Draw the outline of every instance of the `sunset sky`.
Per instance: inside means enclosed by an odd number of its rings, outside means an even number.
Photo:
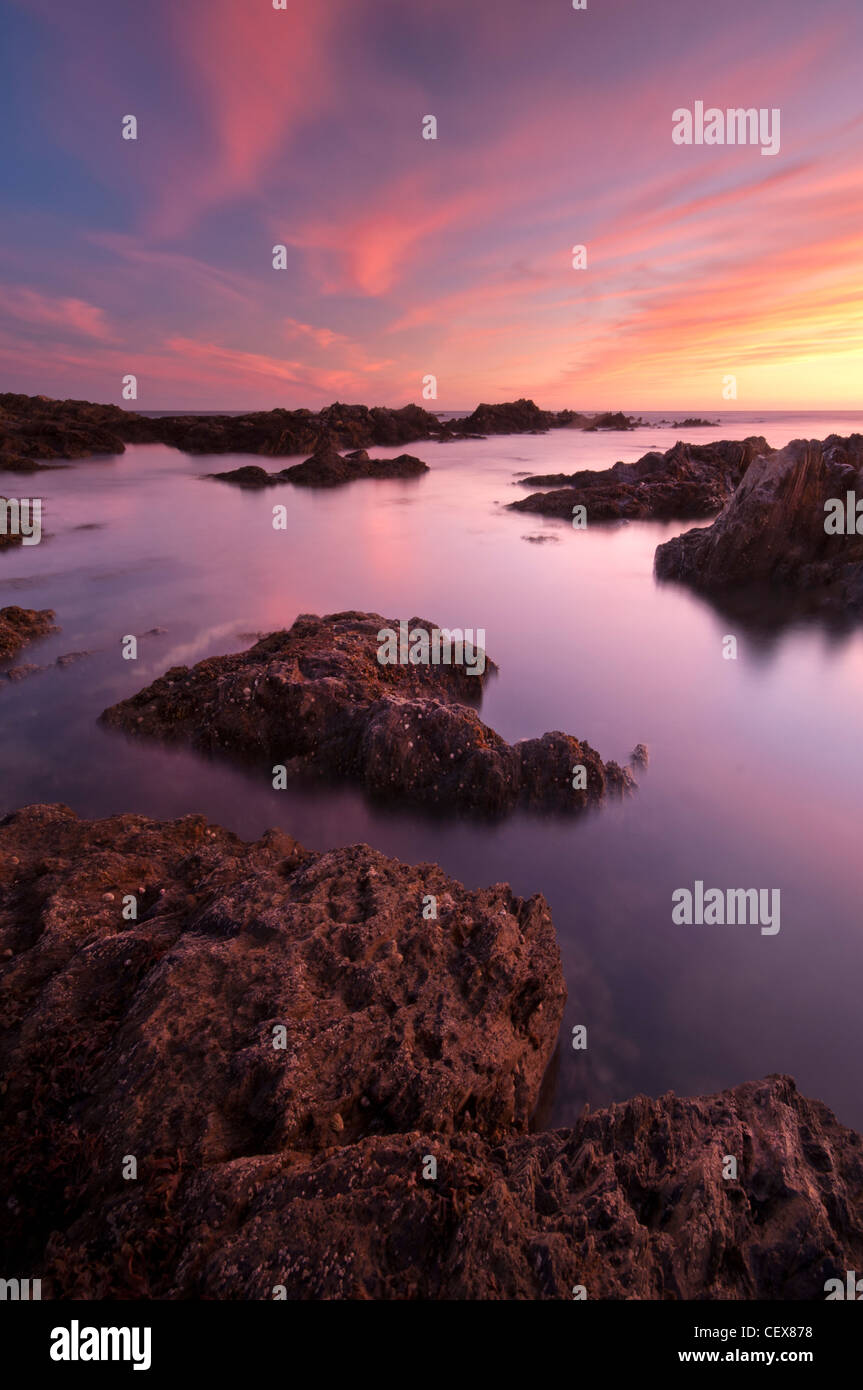
[[[586,12],[563,0],[293,0],[280,12],[268,0],[7,0],[2,7],[3,236],[0,251],[0,389],[121,402],[121,377],[137,375],[139,409],[317,407],[334,400],[458,410],[528,394],[545,408],[700,409],[855,408],[863,393],[863,2],[850,0],[589,0]],[[757,147],[679,146],[672,143],[672,111],[701,101],[716,107],[780,108],[781,150],[770,158]],[[432,373],[438,380],[438,402],[422,401],[422,379]],[[422,119],[432,113],[438,120],[438,140],[422,139]],[[572,269],[572,246],[588,246],[588,269]],[[120,138],[127,113],[139,120],[138,141]],[[722,380],[737,376],[738,400],[722,401]],[[287,270],[271,268],[276,243],[287,245]]]

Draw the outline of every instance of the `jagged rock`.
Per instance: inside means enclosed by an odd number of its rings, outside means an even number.
[[[705,516],[714,513],[724,505],[757,456],[774,452],[762,437],[750,437],[742,442],[723,441],[700,446],[678,442],[666,453],[650,452],[634,463],[619,462],[609,469],[597,471],[583,470],[572,475],[552,474],[520,478],[519,485],[551,488],[555,491],[534,493],[509,505],[510,510],[571,518],[574,505],[584,505],[588,521]]]
[[[28,610],[14,605],[0,609],[0,659],[12,656],[24,645],[32,639],[60,630],[53,622],[55,615],[54,610]]]
[[[634,419],[619,411],[617,412],[605,412],[594,418],[588,427],[588,431],[611,430],[629,430],[635,428],[637,423]]]
[[[484,671],[469,675],[464,665],[381,665],[377,633],[385,628],[399,629],[398,620],[354,611],[325,616],[301,615],[289,631],[274,632],[243,653],[207,659],[193,668],[176,667],[136,695],[102,712],[102,721],[133,734],[188,744],[202,752],[228,755],[269,768],[275,764],[358,781],[374,796],[494,814],[507,813],[519,805],[577,811],[609,794],[622,794],[635,786],[630,772],[614,762],[605,763],[591,746],[559,731],[511,745],[480,720],[473,707],[494,664],[484,657]],[[573,768],[580,763],[586,770],[586,788],[573,789]],[[434,628],[426,619],[411,618],[407,629]]]
[[[646,769],[649,764],[649,751],[647,746],[643,743],[638,743],[633,750],[630,756],[630,764],[637,767]]]
[[[295,1299],[572,1300],[574,1286],[583,1285],[589,1299],[719,1299],[824,1301],[826,1281],[863,1266],[863,1139],[839,1124],[825,1105],[801,1097],[790,1077],[776,1076],[697,1100],[638,1098],[583,1116],[573,1128],[491,1143],[480,1136],[419,1133],[369,1137],[313,1155],[290,1153],[249,1156],[184,1175],[180,1170],[106,1194],[97,1217],[89,1210],[51,1239],[45,1271],[62,1298],[124,1296],[250,1300]],[[725,1155],[738,1156],[738,1179],[722,1178]],[[437,1177],[423,1177],[427,1156],[437,1159]]]
[[[485,433],[479,422],[488,419],[488,433],[540,432],[550,428],[630,428],[633,421],[619,413],[592,417],[571,411],[545,412],[526,400],[496,406],[480,405],[469,419],[446,421],[412,403],[397,409],[335,403],[315,413],[307,409],[258,411],[239,415],[180,415],[149,417],[116,406],[0,392],[0,465],[14,471],[31,471],[38,466],[33,460],[122,453],[126,443],[163,443],[194,454],[248,453],[273,456],[300,454],[312,455],[322,448],[357,450],[377,446],[387,447],[422,440],[446,440]],[[406,476],[388,473],[369,476]]]
[[[863,614],[863,534],[827,534],[825,502],[838,498],[844,510],[847,492],[863,499],[863,436],[856,434],[846,437],[832,435],[824,441],[793,440],[781,451],[756,459],[711,527],[692,530],[657,547],[655,570],[659,578],[681,580],[697,588],[715,592],[760,583],[799,597],[807,608]]]
[[[634,420],[620,413],[591,416],[569,410],[557,411],[543,411],[530,399],[522,398],[516,401],[492,405],[483,402],[467,417],[446,422],[447,429],[455,436],[485,436],[497,434],[528,433],[542,433],[554,428],[575,428],[588,430],[607,429],[628,429],[634,427]]]
[[[450,428],[464,434],[506,434],[537,431],[544,431],[550,428],[550,412],[543,411],[531,400],[523,398],[516,401],[493,405],[482,403],[465,419],[448,421]]]
[[[314,855],[278,830],[249,845],[198,815],[163,823],[130,814],[88,823],[63,806],[33,806],[0,820],[0,986],[4,1195],[0,1231],[5,1257],[28,1269],[52,1231],[105,1238],[106,1206],[123,1199],[125,1155],[138,1159],[138,1185],[158,1201],[164,1176],[175,1186],[217,1166],[227,1172],[247,1156],[292,1154],[294,1162],[333,1143],[353,1145],[368,1135],[422,1129],[500,1136],[525,1129],[558,1034],[566,994],[558,949],[545,899],[518,900],[505,885],[469,892],[435,865],[408,866],[361,845]],[[126,1275],[140,1267],[149,1232],[129,1227],[122,1238],[138,1249]],[[162,1211],[168,1240],[180,1212]],[[136,899],[137,917],[127,921],[129,894]],[[436,917],[422,915],[433,896]]]
[[[0,393],[0,456],[11,460],[10,466],[20,472],[27,459],[76,458],[96,453],[123,453],[126,443],[165,443],[192,453],[242,452],[271,455],[311,453],[322,445],[351,448],[397,445],[420,439],[440,438],[448,433],[436,416],[413,404],[397,409],[335,403],[316,413],[303,409],[292,411],[279,409],[238,415],[185,415],[149,417],[111,405]]]
[[[100,453],[109,454],[122,453],[125,448],[122,429],[128,413],[117,407],[73,400],[58,401],[42,396],[32,397],[15,393],[0,393],[0,451],[6,460],[5,467],[14,471],[33,471],[33,459],[78,458]]]
[[[235,1171],[201,1175],[190,1187],[190,1232],[201,1231],[207,1206],[221,1215],[222,1238],[187,1243],[172,1294],[272,1299],[275,1285],[284,1285],[288,1298],[571,1299],[574,1285],[584,1286],[590,1299],[823,1299],[825,1280],[860,1267],[863,1256],[863,1139],[839,1125],[827,1107],[801,1097],[789,1077],[776,1077],[698,1100],[636,1098],[583,1117],[573,1129],[519,1138],[497,1148],[470,1136],[444,1141],[425,1134],[372,1140],[300,1164],[247,1161]],[[722,1177],[724,1155],[739,1155],[739,1179],[731,1182]],[[422,1180],[424,1154],[437,1155],[438,1179]],[[239,1208],[244,1218],[233,1228],[226,1214]]]

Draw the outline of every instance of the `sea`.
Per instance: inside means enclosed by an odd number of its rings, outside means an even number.
[[[791,1074],[802,1091],[827,1103],[844,1123],[863,1130],[859,1061],[863,1045],[863,756],[860,749],[863,631],[773,612],[732,618],[707,598],[653,578],[654,551],[691,522],[627,522],[574,528],[566,522],[506,510],[525,490],[519,475],[606,467],[673,444],[764,435],[771,445],[863,430],[863,412],[719,412],[710,426],[675,428],[691,412],[668,409],[624,434],[569,431],[405,446],[429,463],[430,473],[408,481],[365,481],[324,492],[290,486],[245,492],[205,476],[252,461],[246,456],[190,456],[162,445],[130,446],[122,456],[82,459],[30,477],[0,476],[0,491],[43,498],[43,541],[0,553],[0,604],[54,609],[61,631],[32,644],[0,668],[0,812],[37,802],[63,802],[86,818],[133,812],[166,819],[199,812],[250,840],[279,825],[315,851],[362,841],[407,862],[434,861],[471,888],[507,881],[519,895],[544,894],[552,911],[568,985],[569,1001],[536,1123],[564,1127],[583,1111],[641,1094],[695,1096],[775,1073]],[[260,634],[291,625],[297,615],[349,609],[485,630],[487,651],[500,668],[485,688],[481,716],[510,742],[559,729],[586,740],[606,758],[626,762],[636,743],[649,745],[650,760],[633,797],[575,818],[524,812],[494,823],[415,808],[375,806],[357,788],[296,784],[276,792],[268,774],[137,740],[99,726],[98,713],[173,666],[244,649]],[[757,925],[680,925],[672,919],[672,895],[701,881],[707,887],[780,890],[781,930],[768,936]],[[15,682],[1,677],[25,662],[45,668]],[[122,659],[123,637],[138,634],[138,660]],[[287,508],[287,529],[273,529],[275,504]],[[578,1026],[587,1029],[584,1049],[571,1046]]]

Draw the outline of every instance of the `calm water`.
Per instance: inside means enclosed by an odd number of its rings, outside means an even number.
[[[130,810],[164,818],[199,811],[251,839],[277,823],[314,849],[363,840],[406,861],[435,860],[471,887],[506,880],[522,896],[542,891],[550,902],[564,958],[570,995],[554,1082],[550,1121],[567,1124],[582,1108],[645,1093],[699,1094],[775,1071],[791,1072],[805,1092],[827,1101],[845,1122],[863,1129],[861,1086],[863,931],[860,831],[863,795],[859,741],[863,635],[837,637],[813,623],[792,625],[773,637],[732,625],[702,599],[653,581],[655,546],[689,524],[634,523],[575,532],[567,524],[503,511],[524,490],[513,486],[514,474],[605,466],[671,444],[681,431],[655,427],[620,436],[569,433],[410,446],[434,471],[411,482],[365,482],[327,493],[285,487],[251,494],[201,478],[249,458],[192,458],[162,446],[130,447],[122,458],[85,461],[28,479],[0,477],[2,490],[44,497],[46,538],[40,546],[0,554],[0,603],[55,608],[62,632],[24,649],[17,661],[46,663],[67,652],[89,650],[86,661],[0,686],[0,804],[4,811],[34,801],[63,801],[88,818]],[[634,799],[579,821],[520,816],[494,827],[372,810],[357,791],[272,790],[269,779],[100,730],[96,715],[169,667],[250,645],[242,635],[289,625],[297,614],[350,608],[482,628],[501,673],[488,687],[482,716],[510,741],[557,728],[587,739],[607,758],[625,759],[639,740],[650,746],[651,764]],[[698,879],[710,886],[780,888],[781,932],[768,938],[755,926],[673,926],[670,894]],[[763,432],[771,444],[863,428],[863,415],[730,417],[718,428],[685,431],[694,442]],[[168,630],[140,641],[138,662],[121,660],[120,638],[157,627]],[[587,1024],[590,1049],[576,1054],[566,1042],[575,1023]],[[274,502],[288,507],[289,530],[271,529]],[[738,636],[738,661],[722,659],[722,636]]]

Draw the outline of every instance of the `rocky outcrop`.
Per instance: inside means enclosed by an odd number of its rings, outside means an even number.
[[[393,458],[371,459],[366,450],[357,450],[342,456],[329,444],[319,446],[314,455],[300,463],[276,472],[269,473],[262,468],[252,465],[229,471],[213,474],[213,478],[247,487],[263,487],[285,483],[314,487],[328,487],[341,485],[362,479],[398,479],[416,477],[428,471],[428,464],[406,453]]]
[[[289,631],[274,632],[243,653],[207,659],[193,668],[176,667],[136,695],[102,712],[103,722],[132,734],[187,744],[205,753],[227,755],[264,767],[276,765],[359,781],[372,796],[497,815],[520,806],[578,811],[610,794],[622,794],[635,786],[630,771],[606,762],[588,744],[559,731],[511,745],[480,720],[474,708],[493,662],[466,658],[469,665],[380,664],[378,632],[399,629],[398,620],[353,611],[325,616],[301,615]],[[429,621],[412,617],[406,630],[434,631]],[[573,769],[581,764],[586,785],[573,788]]]
[[[0,471],[30,472],[38,470],[37,460],[86,457],[95,454],[115,454],[124,452],[124,426],[130,414],[117,407],[73,400],[60,401],[41,396],[32,397],[13,393],[0,393]]]
[[[560,474],[536,475],[519,479],[519,485],[555,489],[533,494],[508,505],[513,510],[571,519],[574,505],[585,506],[588,521],[707,516],[717,512],[729,498],[757,456],[774,452],[762,437],[750,437],[741,442],[722,441],[714,444],[694,445],[679,442],[664,453],[652,451],[633,463],[619,462],[609,469],[597,471],[585,470],[570,475]]]
[[[54,610],[29,610],[13,605],[0,609],[0,659],[11,657],[28,642],[36,638],[60,630],[53,622],[55,615]]]
[[[659,578],[683,581],[699,589],[719,592],[761,583],[798,598],[807,609],[863,615],[863,535],[856,532],[855,502],[851,501],[852,525],[846,528],[847,494],[863,500],[863,435],[831,436],[824,441],[795,440],[778,452],[756,459],[712,526],[690,531],[658,547],[654,565]],[[842,531],[831,530],[831,499],[841,519]]]
[[[3,1126],[0,1238],[8,1265],[43,1279],[44,1298],[379,1299],[570,1299],[579,1285],[590,1299],[824,1299],[826,1281],[863,1268],[863,1141],[781,1075],[694,1100],[640,1097],[582,1116],[567,1130],[530,1134],[528,1123],[561,1021],[565,985],[544,899],[519,900],[505,885],[469,892],[433,865],[406,866],[362,845],[315,855],[278,830],[250,844],[194,815],[166,824],[130,814],[88,823],[63,806],[35,806],[0,820],[0,1120]]]
[[[115,406],[0,392],[0,470],[27,472],[42,466],[39,460],[122,453],[127,443],[163,443],[193,454],[247,453],[272,456],[313,455],[324,449],[357,451],[374,447],[390,447],[423,440],[446,440],[479,434],[542,431],[552,428],[631,428],[634,422],[620,413],[592,417],[571,411],[545,412],[528,399],[499,405],[480,405],[468,419],[445,422],[414,403],[397,409],[335,403],[318,411],[277,409],[235,415],[217,414],[147,416]],[[406,476],[390,473],[367,476]]]
[[[407,866],[362,845],[314,855],[277,830],[250,844],[194,815],[166,824],[131,815],[86,823],[64,806],[34,806],[0,821],[0,988],[4,1190],[0,1230],[5,1256],[24,1263],[43,1258],[46,1239],[107,1237],[113,1217],[104,1210],[125,1198],[125,1157],[137,1159],[144,1226],[128,1226],[114,1252],[134,1279],[150,1238],[148,1204],[205,1173],[227,1173],[248,1157],[291,1155],[293,1164],[334,1144],[354,1146],[368,1136],[424,1129],[440,1135],[483,1134],[491,1142],[525,1129],[558,1034],[566,991],[549,911],[542,897],[518,900],[505,885],[469,892],[434,865]],[[181,1214],[167,1209],[157,1239],[171,1239]],[[121,1253],[122,1241],[137,1252],[128,1263]],[[53,1297],[64,1279],[54,1266]]]
[[[269,455],[311,454],[323,445],[350,449],[397,445],[421,439],[436,439],[446,432],[438,418],[414,404],[398,409],[336,403],[319,411],[278,409],[239,415],[183,415],[150,417],[109,405],[0,392],[0,468],[30,471],[40,459],[85,457],[94,454],[123,453],[126,443],[164,443],[194,454],[242,452]]]
[[[541,410],[533,400],[522,398],[516,401],[492,405],[483,402],[468,416],[462,419],[454,418],[445,423],[447,428],[455,437],[521,433],[543,433],[556,428],[574,428],[587,430],[635,428],[635,420],[618,412],[592,416],[569,410],[555,412]]]
[[[496,1148],[472,1135],[443,1140],[425,1133],[373,1139],[301,1162],[247,1159],[231,1171],[203,1174],[189,1186],[184,1246],[171,1294],[271,1300],[280,1285],[290,1299],[571,1299],[580,1285],[589,1299],[825,1299],[825,1281],[861,1267],[863,1256],[863,1142],[820,1104],[802,1098],[789,1077],[775,1077],[698,1100],[637,1098],[582,1117],[572,1129],[514,1139]],[[141,1227],[137,1194],[112,1215],[116,1228]],[[722,1178],[725,1154],[738,1156],[738,1179]],[[422,1178],[425,1155],[437,1157],[437,1178]],[[212,1212],[216,1231],[203,1225],[206,1211]],[[85,1253],[72,1246],[70,1263]]]

